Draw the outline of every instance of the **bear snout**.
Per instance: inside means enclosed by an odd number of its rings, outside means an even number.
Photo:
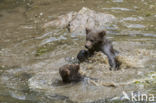
[[[90,49],[92,48],[92,43],[89,41],[87,41],[85,45],[85,48]]]
[[[88,46],[86,44],[85,47],[86,48],[88,49]]]

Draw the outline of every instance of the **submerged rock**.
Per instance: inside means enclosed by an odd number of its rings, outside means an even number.
[[[88,8],[83,7],[79,12],[71,12],[65,15],[59,16],[57,19],[52,21],[45,24],[44,24],[43,28],[52,27],[64,28],[68,28],[69,32],[75,33],[77,34],[81,34],[85,33],[85,28],[102,28],[104,29],[110,26],[112,22],[114,22],[116,20],[115,16],[111,15],[112,14],[107,14],[99,12],[97,12],[93,10],[91,10]]]

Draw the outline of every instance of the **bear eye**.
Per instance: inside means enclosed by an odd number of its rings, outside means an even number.
[[[91,39],[90,41],[93,42],[95,41]]]

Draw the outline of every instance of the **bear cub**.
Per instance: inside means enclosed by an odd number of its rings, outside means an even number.
[[[96,50],[96,52],[100,51],[104,53],[108,58],[110,67],[110,70],[118,70],[120,65],[119,61],[116,58],[116,57],[119,52],[114,49],[112,45],[111,41],[106,38],[106,32],[103,30],[91,30],[86,28],[86,41],[85,48],[87,48],[87,50],[82,50],[78,53],[77,57],[80,62],[82,62],[93,55]]]
[[[62,80],[64,83],[77,82],[81,81],[83,78],[83,76],[79,73],[80,67],[80,65],[76,64],[67,64],[59,68],[59,73],[62,79]]]

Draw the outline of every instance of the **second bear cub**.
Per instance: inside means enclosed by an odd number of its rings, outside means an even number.
[[[59,72],[63,82],[66,83],[74,82],[78,82],[82,80],[83,76],[79,73],[80,67],[80,65],[74,64],[68,65],[70,64],[67,64],[59,68]]]
[[[120,65],[120,64],[116,58],[116,57],[118,53],[113,47],[111,41],[110,41],[105,37],[106,33],[104,30],[98,31],[100,30],[94,30],[86,29],[86,42],[85,46],[88,50],[84,52],[87,52],[88,55],[85,57],[87,58],[92,55],[93,55],[96,50],[97,52],[100,51],[104,53],[108,58],[110,66],[110,70],[118,70]],[[82,52],[82,50],[81,50],[78,55],[78,59],[81,58],[79,57]]]

